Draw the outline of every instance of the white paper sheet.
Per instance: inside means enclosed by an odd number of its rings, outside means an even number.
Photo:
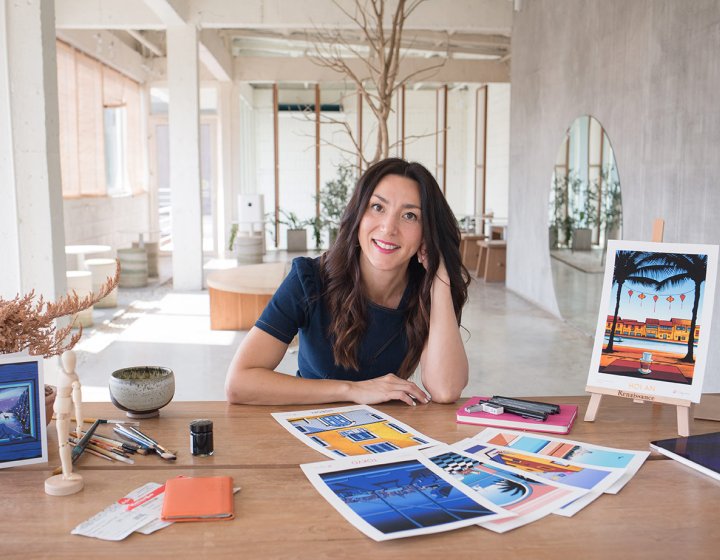
[[[422,455],[452,476],[465,487],[512,513],[516,516],[498,520],[485,520],[478,522],[480,526],[499,533],[503,533],[530,523],[550,514],[581,497],[587,492],[582,490],[566,487],[547,480],[543,480],[529,473],[517,474],[505,469],[500,465],[478,457],[474,457],[451,446],[435,446],[422,451]]]
[[[541,434],[535,434],[504,429],[488,428],[473,436],[473,440],[499,445],[512,449],[533,452],[543,456],[554,457],[580,464],[590,466],[597,466],[622,469],[624,473],[615,483],[605,490],[606,493],[617,494],[637,472],[649,455],[650,451],[639,451],[607,447]]]
[[[148,534],[171,524],[159,520],[164,494],[164,484],[150,482],[133,491],[89,519],[80,524],[72,530],[71,534],[97,538],[102,540],[119,541],[136,531]]]
[[[369,455],[411,448],[422,448],[439,443],[388,415],[366,405],[352,405],[352,406],[277,413],[272,413],[273,417],[288,431],[307,445],[331,458],[361,455]]]
[[[440,532],[475,524],[481,519],[496,520],[513,515],[473,492],[466,489],[441,469],[426,459],[416,449],[395,453],[342,458],[335,460],[301,465],[302,470],[321,495],[351,523],[370,538],[379,541]]]
[[[622,469],[612,469],[605,467],[590,467],[572,463],[568,461],[479,442],[473,439],[466,439],[454,445],[475,457],[480,457],[502,465],[506,469],[519,474],[531,473],[541,479],[555,482],[562,485],[584,490],[588,492],[580,498],[554,512],[561,515],[570,516],[575,514],[602,494],[605,490],[613,485],[623,474]]]

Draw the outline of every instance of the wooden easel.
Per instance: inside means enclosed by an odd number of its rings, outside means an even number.
[[[603,395],[611,395],[626,398],[632,398],[635,403],[651,402],[658,405],[665,404],[676,406],[677,415],[678,435],[686,437],[690,435],[689,428],[690,419],[692,414],[692,402],[688,400],[671,398],[662,396],[648,395],[644,395],[635,393],[629,394],[621,390],[590,386],[586,386],[586,390],[591,396],[584,420],[590,422],[594,421]],[[664,230],[664,221],[661,219],[656,219],[653,224],[652,242],[662,242]]]

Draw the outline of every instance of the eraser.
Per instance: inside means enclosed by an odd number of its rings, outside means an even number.
[[[481,408],[482,411],[490,414],[499,415],[504,413],[504,407],[493,403],[482,403]]]

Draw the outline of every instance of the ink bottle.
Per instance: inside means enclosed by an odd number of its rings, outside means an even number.
[[[198,456],[202,457],[214,454],[213,433],[213,421],[206,419],[195,420],[190,423],[191,447],[191,452],[193,456]]]

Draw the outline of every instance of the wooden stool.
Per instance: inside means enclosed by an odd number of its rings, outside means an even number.
[[[479,248],[480,252],[475,273],[478,278],[483,277],[486,282],[505,282],[506,253],[506,241],[492,240],[482,240],[476,242]]]
[[[479,249],[476,242],[480,240],[486,239],[486,236],[481,234],[475,234],[461,233],[460,251],[462,263],[469,270],[473,270],[476,268],[479,255]]]

